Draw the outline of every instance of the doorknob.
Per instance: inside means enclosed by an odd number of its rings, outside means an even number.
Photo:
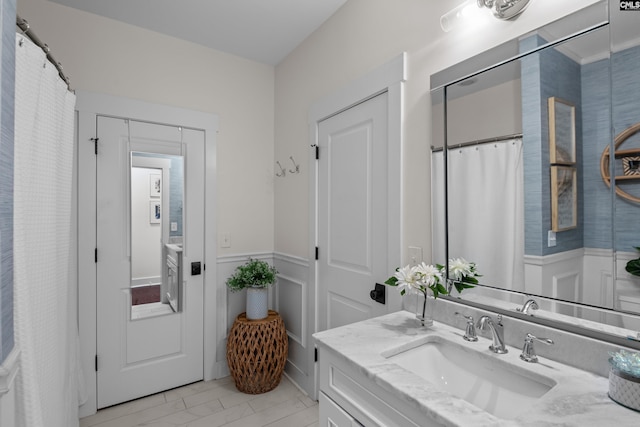
[[[375,286],[374,290],[370,290],[370,297],[377,302],[382,304],[386,304],[386,299],[385,301],[386,293],[386,288],[383,284],[376,283]]]

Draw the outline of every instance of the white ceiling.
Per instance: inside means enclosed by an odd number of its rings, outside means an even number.
[[[81,0],[49,0],[57,3],[199,44],[245,58],[275,66],[348,0]]]

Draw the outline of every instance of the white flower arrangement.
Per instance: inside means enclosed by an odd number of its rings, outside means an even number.
[[[479,283],[478,282],[477,278],[482,276],[477,272],[475,263],[466,261],[464,258],[449,259],[449,273],[448,277],[453,281],[453,284],[459,293],[465,289],[472,288]],[[445,266],[438,265],[438,267],[441,271],[445,271]]]
[[[397,286],[400,290],[400,294],[421,292],[426,296],[429,288],[436,299],[439,293],[446,294],[448,290],[441,284],[442,278],[441,271],[436,267],[432,265],[428,265],[423,262],[413,267],[409,265],[397,269],[395,274],[384,283],[391,286]]]
[[[397,286],[400,290],[400,294],[422,292],[426,297],[429,289],[432,291],[434,298],[437,298],[439,294],[446,295],[450,293],[442,283],[446,267],[438,264],[435,266],[426,264],[424,262],[413,267],[409,265],[396,269],[395,274],[384,283],[391,286]],[[476,269],[476,263],[468,262],[463,258],[449,259],[449,279],[451,279],[458,292],[462,292],[465,289],[474,287],[478,282],[477,277],[480,277]]]
[[[423,294],[422,306],[417,315],[423,326],[432,324],[426,320],[427,310],[428,291],[431,290],[434,300],[441,294],[446,295],[450,293],[448,289],[442,283],[446,267],[441,265],[428,265],[423,262],[413,267],[409,265],[397,269],[394,275],[385,281],[385,284],[398,287],[400,290],[400,294],[404,296],[407,292],[416,294],[419,292]],[[474,287],[478,282],[477,277],[481,276],[477,273],[475,263],[470,263],[462,258],[449,259],[449,277],[459,293],[465,289]]]

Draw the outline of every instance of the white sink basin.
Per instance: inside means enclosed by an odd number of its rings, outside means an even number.
[[[502,419],[511,419],[516,417],[556,385],[554,380],[514,366],[500,359],[504,355],[489,354],[485,346],[478,343],[478,350],[474,350],[439,336],[430,336],[419,345],[408,350],[388,351],[382,354],[389,360],[410,371],[443,390],[464,400]]]

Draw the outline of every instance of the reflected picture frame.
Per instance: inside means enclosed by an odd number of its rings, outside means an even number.
[[[574,165],[576,162],[576,142],[575,119],[575,106],[571,103],[557,97],[549,97],[548,102],[549,130],[550,163],[560,165]]]
[[[160,198],[162,191],[162,175],[158,173],[158,174],[153,173],[149,175],[149,196],[153,198]]]
[[[551,201],[552,231],[556,232],[569,230],[577,227],[577,175],[576,168],[572,166],[554,165],[551,168]]]
[[[161,222],[161,202],[159,201],[150,201],[149,204],[149,220],[150,224],[160,224]]]

